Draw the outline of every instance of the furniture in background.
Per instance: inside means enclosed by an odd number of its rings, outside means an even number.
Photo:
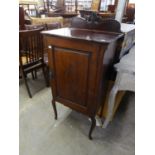
[[[115,19],[115,13],[111,12],[98,12],[98,16],[99,15],[104,19]]]
[[[116,7],[115,5],[108,5],[108,11],[112,13],[115,13]]]
[[[72,18],[78,16],[78,14],[73,12],[68,12],[70,13],[56,13],[52,14],[54,13],[50,13],[49,12],[48,17],[61,17],[59,16],[63,17],[63,27],[69,27],[70,25],[70,21],[71,23]]]
[[[37,71],[38,69],[42,68],[42,69],[44,76],[46,84],[47,84],[45,69],[45,66],[43,52],[43,38],[41,34],[39,33],[43,30],[41,27],[40,29],[30,30],[20,30],[19,33],[19,59],[20,67],[19,65],[20,71],[20,73],[24,81],[29,97],[32,98],[32,94],[31,93],[27,82],[27,78],[26,78],[28,73],[32,73],[32,75],[32,76],[34,80],[34,75],[33,73]]]
[[[35,24],[31,25],[33,24],[29,25],[25,25],[25,29],[27,30],[31,30],[41,28],[44,30],[50,30],[54,29],[61,28],[61,23],[59,22],[52,22],[54,23],[49,23],[45,24],[47,23],[43,24]]]
[[[51,78],[52,93],[53,97],[52,103],[55,114],[55,119],[57,119],[56,102],[62,103],[66,106],[83,114],[91,118],[92,124],[89,133],[89,139],[92,139],[91,135],[94,128],[96,124],[95,116],[101,104],[105,94],[106,90],[106,82],[108,78],[108,71],[109,67],[113,61],[113,58],[115,54],[115,47],[117,40],[124,34],[120,33],[104,32],[102,31],[81,29],[77,28],[63,28],[54,30],[42,32],[47,43],[49,48],[48,55],[49,53],[49,62],[51,73],[52,73]]]
[[[44,30],[46,30],[46,24],[33,24],[35,25],[29,24],[31,25],[27,24],[29,25],[25,24],[25,29],[28,30],[32,30],[42,28]]]
[[[51,30],[61,28],[61,24],[60,22],[57,22],[53,23],[43,24],[29,25],[25,25],[26,30],[32,30],[42,28],[42,30]],[[50,74],[48,59],[48,51],[47,44],[45,40],[43,40],[43,49],[44,57],[45,69],[47,70],[45,70],[47,82],[47,86],[49,86],[50,82],[50,76],[49,78]],[[35,74],[36,75],[37,75],[36,71]]]
[[[57,22],[53,23],[47,23],[46,26],[47,30],[51,30],[61,28],[61,23],[60,22]]]
[[[114,19],[115,17],[115,13],[109,12],[102,12],[91,10],[79,10],[80,14],[81,17],[86,18],[87,18],[93,14],[95,14],[103,18],[103,20],[106,19]]]
[[[90,14],[88,18],[84,18],[76,17],[72,19],[71,23],[71,27],[76,28],[96,30],[98,30],[112,32],[116,32],[120,33],[122,31],[120,30],[121,26],[120,23],[118,21],[111,19],[106,19],[104,20],[95,14]]]
[[[97,11],[87,10],[79,10],[79,12],[81,17],[86,19],[93,14],[97,14]]]
[[[21,30],[25,29],[25,22],[24,15],[24,11],[23,7],[19,7],[19,29]]]
[[[25,25],[31,25],[32,25],[33,28],[33,25],[34,25],[38,27],[40,26],[38,25],[44,25],[46,30],[47,25],[46,24],[56,23],[60,23],[62,28],[63,26],[63,17],[46,17],[42,18],[36,17],[27,16],[25,12],[24,11],[23,7],[19,7],[19,29],[23,30],[25,29]],[[32,26],[30,26],[28,26],[30,27]]]
[[[51,13],[55,14],[53,13],[60,13],[65,12],[64,1],[65,0],[55,0],[57,1],[53,0],[46,0],[42,1],[44,2],[44,10],[46,10],[47,14],[51,12]]]
[[[117,76],[114,85],[111,90],[109,97],[108,104],[107,116],[104,122],[103,127],[104,128],[106,128],[109,123],[112,119],[114,112],[115,106],[116,106],[115,102],[116,96],[119,91],[135,91],[135,46],[134,46],[130,49],[129,53],[122,57],[119,63],[116,64],[115,67],[117,71]]]
[[[68,12],[70,13],[53,13],[55,14],[50,13],[49,12],[48,17],[60,17],[60,16],[64,18],[71,18],[77,16],[79,14],[72,12],[74,13],[70,12],[72,13]]]
[[[39,16],[38,7],[37,5],[39,4],[35,1],[28,1],[24,0],[26,1],[19,1],[19,6],[24,8],[24,12],[28,14],[30,16],[38,17]]]
[[[61,23],[61,27],[63,27],[63,17],[49,17],[41,18],[37,18],[31,17],[31,23],[32,25],[39,24],[44,24],[55,23],[59,22],[57,23]]]
[[[125,23],[130,23],[134,24],[135,22],[135,4],[133,3],[128,3],[126,9],[125,17],[127,17],[125,21],[127,22]]]

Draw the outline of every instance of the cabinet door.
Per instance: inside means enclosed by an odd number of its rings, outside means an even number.
[[[50,45],[51,43],[52,48],[49,52],[49,60],[51,71],[53,75],[51,81],[53,99],[69,107],[74,110],[79,111],[83,113],[88,115],[92,115],[96,110],[97,106],[97,100],[100,80],[100,76],[103,74],[100,72],[103,61],[103,56],[104,50],[98,45],[87,42],[86,43],[81,41],[80,44],[76,40],[74,41],[65,40],[57,41],[52,38],[49,42]]]
[[[88,87],[89,63],[90,54],[89,52],[85,52],[85,53],[80,51],[74,50],[65,49],[61,48],[56,48],[56,46],[53,50],[53,70],[52,70],[54,74],[53,84],[55,85],[55,97],[67,102],[68,102],[77,106],[85,109],[87,106],[86,104]]]

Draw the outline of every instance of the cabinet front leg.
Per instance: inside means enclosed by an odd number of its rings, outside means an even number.
[[[94,115],[92,118],[91,116],[91,120],[92,122],[91,127],[89,133],[89,139],[92,140],[92,135],[91,137],[92,132],[94,129],[96,125],[96,120]]]
[[[54,111],[55,116],[55,120],[57,120],[57,111],[56,107],[55,100],[52,100],[52,104]]]

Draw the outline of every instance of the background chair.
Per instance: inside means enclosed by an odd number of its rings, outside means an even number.
[[[115,83],[111,91],[109,96],[108,107],[108,113],[103,125],[103,129],[104,127],[105,129],[111,120],[113,115],[113,111],[115,106],[115,99],[118,92],[119,91],[135,91],[135,51],[135,46],[134,46],[130,49],[129,53],[122,57],[122,58],[119,63],[115,65],[116,71],[117,69],[117,74],[116,78]]]
[[[50,83],[50,73],[48,61],[48,49],[49,51],[46,40],[43,40],[44,44],[44,61],[46,65],[46,78],[48,82],[48,86]],[[61,23],[59,22],[56,22],[52,23],[47,23],[46,26],[46,30],[51,30],[61,28]]]
[[[41,68],[43,72],[46,84],[47,84],[46,76],[45,74],[45,70],[44,68],[45,66],[43,52],[43,38],[41,34],[39,33],[43,30],[41,27],[40,29],[30,30],[23,30],[19,31],[19,53],[20,73],[23,79],[27,90],[30,98],[32,97],[27,81],[27,77],[26,79],[28,73],[32,73],[33,78],[34,80],[33,72],[36,71]]]
[[[44,30],[51,30],[59,28],[61,28],[61,23],[59,22],[51,22],[53,23],[41,24],[25,25],[25,28],[28,30],[34,30],[40,28],[42,28]],[[49,85],[50,81],[49,83],[50,77],[49,79],[50,74],[49,72],[48,57],[48,49],[46,41],[47,40],[43,40],[43,52],[44,50],[43,54],[44,56],[45,70],[47,82],[47,86],[49,86]],[[35,77],[37,77],[37,73],[35,71]]]

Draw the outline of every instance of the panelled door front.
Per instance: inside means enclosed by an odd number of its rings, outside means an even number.
[[[60,47],[52,45],[52,48],[50,52],[51,68],[53,76],[52,81],[52,91],[54,99],[55,100],[60,102],[64,104],[73,109],[80,111],[87,114],[90,107],[95,100],[95,94],[94,94],[96,87],[96,82],[97,63],[97,59],[98,57],[97,52],[94,52],[93,49],[89,51],[85,51],[77,49],[73,47],[73,48]]]

